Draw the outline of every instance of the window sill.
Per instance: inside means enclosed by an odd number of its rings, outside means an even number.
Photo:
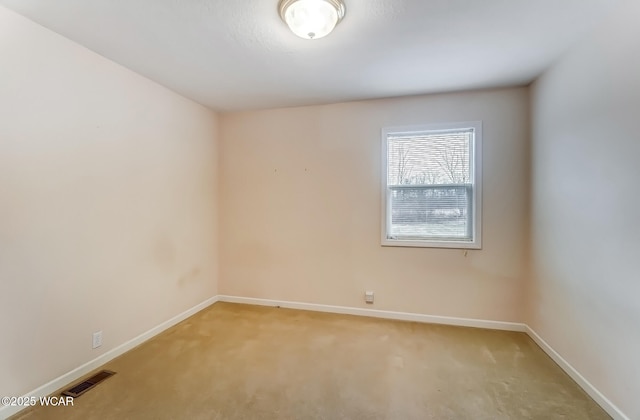
[[[400,247],[409,247],[432,248],[461,249],[482,249],[481,243],[478,241],[473,242],[469,241],[435,241],[413,240],[402,240],[386,239],[386,238],[381,241],[381,246]]]

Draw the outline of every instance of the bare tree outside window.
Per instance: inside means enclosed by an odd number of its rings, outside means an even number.
[[[401,142],[398,146],[397,155],[397,161],[396,168],[397,166],[396,177],[396,183],[400,185],[403,184],[410,184],[411,178],[412,166],[409,161],[410,145],[402,144]]]

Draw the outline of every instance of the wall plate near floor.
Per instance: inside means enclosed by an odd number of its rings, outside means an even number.
[[[94,349],[100,347],[102,344],[103,336],[103,332],[101,331],[96,331],[98,332],[94,332],[92,336],[92,348]]]
[[[365,294],[365,302],[368,304],[373,304],[374,302],[374,292],[372,291],[366,291]]]

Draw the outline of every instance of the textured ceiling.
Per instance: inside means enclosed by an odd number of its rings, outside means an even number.
[[[309,42],[293,35],[279,18],[275,0],[0,0],[1,4],[106,57],[215,110],[224,111],[326,103],[363,99],[528,84],[600,20],[619,0],[345,0],[348,14],[331,35]]]

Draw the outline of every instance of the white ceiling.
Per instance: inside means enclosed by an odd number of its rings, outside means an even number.
[[[348,14],[331,35],[309,42],[293,35],[279,18],[276,0],[0,0],[1,4],[106,57],[215,110],[227,111],[339,102],[353,100],[528,84],[592,28],[620,0],[345,0]]]

